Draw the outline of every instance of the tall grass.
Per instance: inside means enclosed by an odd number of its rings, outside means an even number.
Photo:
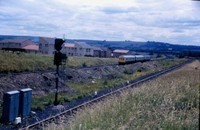
[[[159,63],[162,69],[165,69],[170,67],[181,63],[187,60],[186,58],[180,58],[178,59],[174,59],[164,60],[160,60]]]
[[[69,57],[68,59],[67,66],[70,67],[84,67],[88,66],[101,65],[115,64],[118,63],[118,59],[116,58],[106,58],[90,57]]]
[[[0,51],[0,72],[12,72],[33,71],[47,70],[51,70],[55,68],[55,66],[53,63],[53,55],[34,54],[24,53],[16,54],[18,53],[6,52]],[[67,63],[66,61],[66,66],[69,67],[77,67],[94,66],[99,65],[116,64],[118,60],[115,58],[105,58],[87,57],[69,57]]]
[[[131,89],[122,93],[121,95],[113,96],[90,107],[85,107],[85,109],[79,110],[72,118],[68,124],[62,123],[58,125],[54,124],[50,124],[46,129],[50,130],[54,129],[73,130],[99,130],[120,129],[124,130],[141,129],[175,129],[199,129],[199,100],[200,78],[200,61],[195,62],[179,70],[156,79],[156,80],[145,83],[134,89]]]
[[[53,61],[53,57],[51,56],[44,55],[38,54],[34,54],[20,53],[20,54],[8,52],[0,52],[0,72],[14,72],[31,71],[35,71],[46,70],[54,68]]]

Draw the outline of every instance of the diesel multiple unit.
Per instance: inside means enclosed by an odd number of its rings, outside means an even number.
[[[148,55],[121,55],[123,56],[119,56],[119,60],[118,63],[121,64],[127,64],[131,63],[140,62],[149,61],[150,60],[150,56]]]

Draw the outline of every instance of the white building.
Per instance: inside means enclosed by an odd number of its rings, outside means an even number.
[[[65,43],[64,46],[64,50],[61,51],[63,52],[68,56],[93,56],[94,54],[94,52],[93,47],[83,42],[78,42],[74,44],[70,43]]]
[[[49,55],[54,54],[55,48],[54,50],[55,38],[41,37],[39,37],[39,51],[44,54],[51,54]]]
[[[64,43],[64,47],[62,51],[64,53],[68,56],[75,56],[75,47],[76,49],[75,44],[69,43]]]

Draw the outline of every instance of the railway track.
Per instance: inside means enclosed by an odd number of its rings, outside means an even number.
[[[160,71],[144,76],[141,77],[131,81],[129,83],[125,83],[122,85],[117,86],[111,89],[103,90],[97,93],[99,94],[96,95],[92,97],[94,98],[89,98],[85,97],[86,101],[82,100],[84,101],[78,103],[73,106],[72,106],[61,112],[54,115],[53,115],[41,120],[28,125],[22,126],[23,127],[18,129],[22,130],[33,129],[38,129],[39,127],[39,126],[43,125],[47,122],[49,122],[53,121],[61,116],[66,115],[71,115],[69,114],[76,110],[87,105],[89,105],[100,100],[104,99],[104,98],[114,94],[120,93],[122,91],[126,90],[126,89],[135,87],[137,85],[150,80],[153,79],[157,78],[157,77],[165,74],[175,70],[187,64],[192,62],[194,60],[190,59],[189,60],[180,64],[169,68],[165,70]]]

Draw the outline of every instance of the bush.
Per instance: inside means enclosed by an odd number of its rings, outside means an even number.
[[[124,70],[125,71],[122,73],[127,74],[129,75],[134,73],[130,70]]]
[[[82,65],[82,67],[87,67],[86,63],[84,62]]]

